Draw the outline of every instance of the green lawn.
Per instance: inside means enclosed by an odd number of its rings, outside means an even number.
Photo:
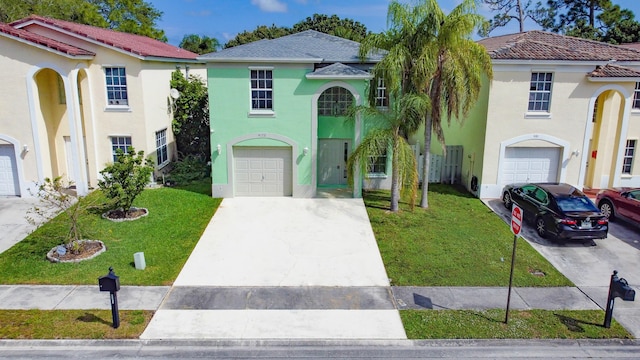
[[[44,257],[49,250],[63,241],[66,229],[63,214],[39,228],[25,239],[0,255],[1,284],[97,284],[97,278],[107,273],[111,265],[120,279],[121,285],[167,285],[173,283],[219,204],[221,200],[212,198],[208,195],[194,192],[192,188],[185,190],[174,188],[146,189],[134,202],[134,206],[147,208],[150,215],[137,220],[118,223],[103,219],[98,212],[86,216],[82,222],[87,230],[85,238],[104,241],[107,251],[91,260],[74,263],[51,263]],[[146,263],[146,270],[135,270],[133,254],[137,252],[144,252]],[[89,195],[96,198],[101,194],[97,191]]]
[[[505,310],[494,309],[482,311],[465,310],[461,311],[445,310],[404,310],[400,312],[409,339],[605,339],[614,338],[618,339],[633,338],[621,325],[614,321],[609,329],[603,327],[604,312],[599,310],[571,311],[564,310],[560,311],[533,310],[523,311],[510,311],[508,324],[504,324],[505,316]]]
[[[0,339],[137,339],[145,329],[153,315],[153,311],[134,310],[130,311],[119,311],[120,325],[116,330],[112,326],[112,315],[110,310],[60,310],[54,311],[32,310],[0,310]]]
[[[466,192],[451,186],[436,184],[429,184],[429,208],[425,210],[416,206],[412,211],[405,202],[401,204],[401,213],[389,213],[389,191],[371,191],[363,194],[369,216],[388,275],[392,280],[392,285],[405,286],[507,286],[509,282],[513,237],[509,226],[479,200]],[[569,286],[574,285],[558,271],[524,240],[519,238],[518,242],[513,285],[519,287]],[[534,275],[543,272],[544,276]]]

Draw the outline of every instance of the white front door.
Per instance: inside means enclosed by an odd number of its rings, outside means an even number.
[[[318,164],[318,185],[347,185],[347,170],[346,165],[348,157],[351,152],[351,141],[347,139],[319,139]]]
[[[76,185],[75,177],[72,175],[74,174],[73,169],[73,154],[72,149],[71,140],[69,136],[63,136],[65,145],[66,170],[64,175],[71,186]]]
[[[15,196],[20,195],[18,182],[18,176],[15,153],[13,145],[8,145],[0,144],[0,196]]]

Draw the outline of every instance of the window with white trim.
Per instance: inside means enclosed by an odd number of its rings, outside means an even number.
[[[132,142],[131,137],[127,136],[114,136],[112,137],[111,138],[113,162],[117,161],[117,151],[118,149],[122,150],[124,154],[128,154],[129,153],[129,149],[132,145]]]
[[[156,147],[157,165],[160,166],[168,161],[168,149],[166,135],[166,129],[156,132]]]
[[[341,116],[345,115],[348,109],[353,105],[354,99],[350,91],[345,88],[336,86],[337,87],[332,87],[324,91],[320,96],[318,100],[318,115],[335,116]]]
[[[633,105],[633,109],[636,109],[640,110],[640,82],[636,82],[634,94]]]
[[[379,156],[370,156],[367,171],[370,174],[386,174],[387,156],[386,150],[385,153]]]
[[[104,67],[105,73],[107,96],[108,106],[128,106],[128,101],[126,72],[124,67]]]
[[[632,174],[632,169],[636,146],[637,140],[633,139],[629,139],[631,140],[627,140],[623,159],[622,174]]]
[[[541,72],[535,72],[531,74],[530,90],[529,97],[528,110],[534,112],[549,112],[550,107],[551,91],[553,77],[553,73]]]
[[[250,78],[251,84],[251,110],[273,110],[273,78],[272,70],[266,69],[254,69],[249,71],[251,72]]]
[[[377,108],[381,108],[383,109],[388,107],[389,103],[389,98],[384,78],[380,77],[375,80],[376,84],[375,105]]]

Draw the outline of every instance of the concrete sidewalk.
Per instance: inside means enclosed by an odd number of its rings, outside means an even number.
[[[337,310],[360,309],[386,309],[479,310],[505,307],[508,289],[504,287],[297,287],[203,287],[191,288],[187,291],[180,287],[156,286],[123,286],[118,293],[119,306],[120,310],[156,310],[163,306],[168,309],[251,309],[255,310],[272,309],[300,310],[305,309],[330,309]],[[98,291],[98,286],[16,285],[0,285],[0,309],[30,309],[53,310],[80,309],[111,309],[108,293]],[[589,293],[604,301],[598,303],[584,291],[575,287],[529,288],[512,288],[511,308],[522,310],[535,309],[558,310],[592,310],[606,307],[607,287],[589,288]],[[630,308],[622,304],[636,304],[617,301],[616,308]]]

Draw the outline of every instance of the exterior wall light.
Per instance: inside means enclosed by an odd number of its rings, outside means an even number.
[[[219,156],[221,153],[221,146],[219,143],[217,146],[217,152]]]
[[[308,147],[304,147],[303,149],[303,153],[306,157],[307,153],[308,155],[309,149]]]

